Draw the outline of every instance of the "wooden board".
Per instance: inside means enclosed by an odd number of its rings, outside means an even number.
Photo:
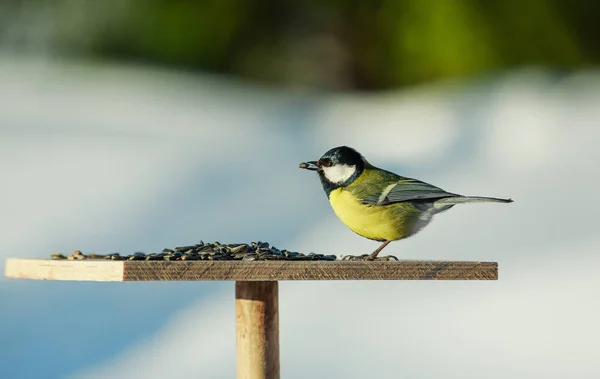
[[[409,261],[387,262],[343,261],[223,261],[113,261],[93,260],[73,261],[65,260],[19,259],[7,259],[5,273],[7,277],[16,278],[50,280],[99,281],[265,281],[292,280],[498,280],[498,266],[496,262],[458,261]]]

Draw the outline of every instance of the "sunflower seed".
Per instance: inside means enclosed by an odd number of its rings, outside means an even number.
[[[245,261],[262,260],[318,261],[334,261],[338,259],[335,255],[328,255],[311,253],[305,254],[290,251],[286,249],[281,250],[271,245],[267,242],[261,241],[246,243],[223,244],[219,242],[207,243],[201,241],[196,245],[183,245],[172,248],[165,248],[159,253],[146,254],[140,251],[129,255],[122,255],[118,253],[102,254],[83,254],[79,249],[67,256],[60,253],[52,253],[51,258],[55,260],[67,259],[72,260],[98,259],[111,260],[128,260],[132,261],[141,260],[165,260],[169,261],[182,260],[241,260]],[[371,259],[367,253],[359,256],[341,256],[339,260],[356,261],[365,261]],[[397,261],[398,257],[392,256],[376,257],[375,261]]]

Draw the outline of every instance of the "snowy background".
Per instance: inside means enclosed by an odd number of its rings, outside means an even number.
[[[600,302],[600,237],[597,231],[600,206],[595,199],[600,183],[600,74],[594,71],[563,75],[539,70],[522,70],[465,82],[447,82],[386,94],[317,96],[242,85],[216,78],[124,66],[95,65],[34,60],[12,55],[0,57],[0,270],[8,257],[48,257],[51,252],[151,252],[199,241],[244,242],[266,240],[278,247],[309,253],[359,254],[372,251],[378,244],[353,234],[333,215],[315,174],[297,169],[298,162],[316,159],[331,147],[345,144],[355,147],[377,166],[463,194],[514,198],[514,204],[483,204],[453,207],[413,238],[391,244],[384,252],[404,258],[499,261],[500,279],[496,282],[280,282],[281,373],[284,378],[328,377],[333,378],[436,378],[599,378]],[[234,286],[232,282],[146,283],[82,283],[0,279],[0,363],[3,378],[231,378],[235,376]]]

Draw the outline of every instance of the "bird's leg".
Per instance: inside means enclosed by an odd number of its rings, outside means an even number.
[[[373,260],[377,257],[378,253],[386,247],[391,241],[386,241],[381,245],[374,251],[370,254],[368,260]]]

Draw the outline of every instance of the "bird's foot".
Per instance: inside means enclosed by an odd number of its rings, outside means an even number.
[[[379,257],[378,260],[387,261],[399,261],[399,260],[396,256],[392,255],[388,255],[388,256]]]
[[[370,254],[362,254],[364,255],[357,256],[349,255],[343,256],[342,255],[341,260],[346,261],[400,261],[397,257],[392,255],[386,256],[377,257],[373,258]]]

